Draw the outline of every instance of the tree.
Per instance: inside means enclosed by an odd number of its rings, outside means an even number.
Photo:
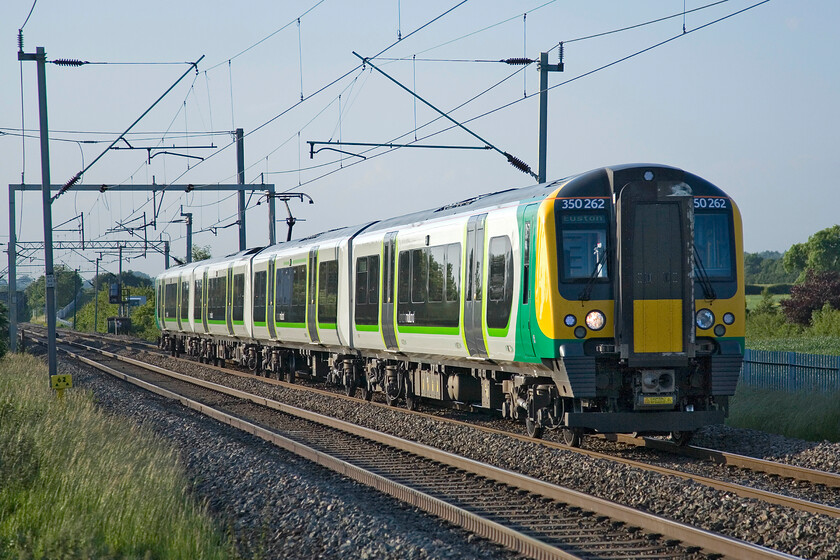
[[[761,253],[745,253],[744,258],[745,280],[746,284],[785,284],[794,282],[798,275],[798,271],[790,272],[786,272],[783,261],[782,254],[773,252],[765,252]]]
[[[198,245],[192,245],[192,261],[194,262],[209,259],[211,258],[211,246],[209,245],[204,246]]]
[[[129,288],[140,287],[150,287],[153,283],[151,277],[144,273],[129,270],[123,272],[122,279],[122,285]],[[100,287],[109,285],[118,282],[119,276],[111,272],[99,273],[98,280],[98,284]],[[96,285],[96,277],[91,281],[91,285]]]
[[[107,317],[112,317],[118,314],[118,304],[109,304],[108,285],[100,286],[100,290],[97,295],[98,303],[98,310],[93,299],[78,310],[76,328],[81,331],[90,332],[94,331],[94,319],[98,319],[96,327],[98,332],[105,332],[107,328]],[[147,296],[146,304],[138,307],[131,307],[129,313],[132,322],[131,333],[148,340],[154,340],[159,333],[156,327],[154,317],[155,306],[154,291],[153,287],[138,287],[131,289],[131,296]]]
[[[54,268],[54,273],[56,280],[56,284],[55,293],[57,310],[65,306],[73,300],[76,290],[81,286],[83,281],[80,275],[76,271],[71,269],[64,265],[59,265]],[[29,308],[36,314],[42,313],[46,304],[45,287],[45,277],[43,275],[34,282],[26,287],[24,291],[26,295]]]
[[[840,271],[827,271],[819,272],[809,269],[806,273],[806,277],[804,281],[795,285],[791,289],[791,297],[781,302],[782,309],[788,321],[802,325],[810,325],[813,313],[827,305],[834,309],[840,309]]]
[[[806,271],[810,269],[818,272],[833,271],[840,272],[840,225],[836,225],[822,230],[810,236],[807,242],[793,245],[784,255],[784,265],[786,270],[790,272],[796,271],[800,272],[799,281],[804,281],[806,277]]]

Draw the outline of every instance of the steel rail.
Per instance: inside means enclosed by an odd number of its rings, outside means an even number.
[[[700,459],[723,465],[728,465],[787,478],[805,481],[826,486],[840,488],[840,474],[801,467],[738,454],[694,446],[679,446],[667,441],[650,438],[637,438],[620,434],[615,437],[608,437],[622,443],[659,450],[687,457]]]
[[[414,442],[228,387],[175,372],[110,352],[74,343],[90,351],[175,379],[238,398],[410,453],[504,484],[618,521],[730,558],[744,560],[793,559],[797,557],[674,521],[579,492]],[[244,429],[271,442],[281,437],[281,446],[302,456],[363,482],[374,476],[377,484],[395,484],[370,473],[357,473],[353,465],[325,455],[313,449],[181,395],[167,391],[175,399],[189,407],[218,420]],[[557,557],[541,547],[532,547],[545,544],[524,535],[515,537],[509,533],[496,537],[498,529],[463,509],[456,517],[467,515],[468,523],[477,525],[474,532],[524,553],[533,554],[535,558],[575,558],[551,546],[550,548],[564,554]],[[64,348],[65,353],[88,364],[141,387],[150,388],[151,384],[97,363]],[[429,496],[435,503],[431,505],[434,509],[452,507]],[[421,493],[406,487],[392,489],[398,493]],[[509,543],[515,538],[514,547]]]

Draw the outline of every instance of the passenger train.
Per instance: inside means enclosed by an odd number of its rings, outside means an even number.
[[[669,434],[682,444],[701,426],[723,422],[739,376],[744,346],[745,310],[741,216],[733,200],[719,188],[694,174],[672,167],[642,164],[607,167],[552,182],[486,194],[432,209],[171,268],[156,277],[156,317],[163,349],[218,364],[230,360],[261,374],[293,380],[297,374],[341,384],[349,395],[383,392],[387,402],[415,408],[421,400],[459,403],[525,422],[528,434],[539,438],[544,429],[559,429],[566,444],[576,446],[585,432]]]

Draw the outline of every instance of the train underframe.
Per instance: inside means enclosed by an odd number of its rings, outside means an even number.
[[[703,355],[690,360],[685,367],[629,368],[616,357],[608,355],[576,362],[573,357],[556,360],[544,360],[543,367],[525,372],[468,367],[459,365],[399,359],[392,355],[363,355],[356,352],[335,352],[314,350],[310,348],[260,344],[235,338],[205,337],[164,332],[159,347],[174,356],[184,354],[213,365],[237,364],[259,375],[292,382],[299,376],[340,386],[348,396],[356,396],[369,401],[375,392],[381,392],[389,405],[402,404],[415,411],[423,398],[457,407],[500,412],[502,417],[525,423],[527,434],[539,438],[545,430],[559,430],[563,441],[569,446],[579,446],[584,435],[590,433],[666,434],[682,445],[702,426],[724,422],[728,404],[727,395],[712,395],[713,355]]]

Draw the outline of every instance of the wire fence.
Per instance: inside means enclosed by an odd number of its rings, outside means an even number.
[[[754,350],[746,349],[739,382],[751,387],[787,391],[804,391],[823,392],[840,391],[840,356],[830,356],[788,352]]]

